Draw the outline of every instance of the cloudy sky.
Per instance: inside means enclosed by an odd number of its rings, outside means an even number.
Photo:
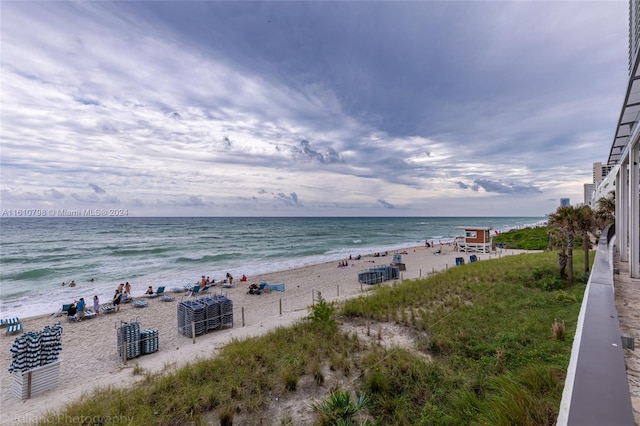
[[[2,209],[126,209],[135,216],[540,216],[555,211],[562,196],[581,203],[584,183],[591,182],[592,162],[607,160],[626,89],[628,70],[628,2],[165,2],[1,2],[1,98],[0,193]]]

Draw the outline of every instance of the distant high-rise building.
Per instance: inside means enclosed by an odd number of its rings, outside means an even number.
[[[604,165],[600,162],[593,162],[593,184],[598,185],[607,175],[613,168],[613,165],[604,164]]]
[[[584,204],[593,207],[591,202],[596,187],[596,183],[585,183],[584,186]]]
[[[568,198],[560,198],[560,207],[566,207],[570,206],[570,199]]]

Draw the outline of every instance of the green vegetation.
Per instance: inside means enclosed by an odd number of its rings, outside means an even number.
[[[551,252],[506,257],[459,266],[421,280],[409,281],[390,287],[374,287],[370,295],[347,301],[342,307],[317,299],[307,320],[287,328],[279,328],[262,337],[230,343],[215,358],[199,361],[177,370],[158,375],[137,371],[144,379],[129,389],[110,388],[97,391],[70,405],[62,415],[51,414],[47,425],[72,417],[90,419],[91,424],[114,424],[126,416],[132,425],[233,424],[299,424],[293,419],[294,409],[277,416],[269,409],[285,401],[298,403],[297,410],[313,415],[317,425],[360,424],[393,425],[552,425],[556,420],[582,296],[587,277],[578,273],[572,286],[557,277],[557,256]],[[410,344],[399,346],[386,344],[384,335],[377,332],[382,323],[392,323],[412,337]],[[367,337],[356,333],[354,326],[367,330]],[[582,254],[576,253],[573,260],[580,265]]]
[[[549,237],[547,227],[536,227],[534,228],[526,228],[509,231],[493,236],[493,244],[496,248],[500,243],[505,244],[507,248],[511,249],[534,250],[545,250],[549,249]]]

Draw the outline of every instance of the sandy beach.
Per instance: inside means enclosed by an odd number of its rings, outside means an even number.
[[[0,365],[1,373],[0,425],[29,424],[46,419],[42,415],[49,410],[62,410],[64,406],[99,387],[130,385],[143,376],[133,374],[134,368],[155,372],[178,367],[199,357],[210,357],[232,339],[242,339],[263,334],[279,326],[287,326],[306,316],[315,294],[320,293],[327,301],[339,301],[362,294],[372,287],[358,283],[358,273],[371,267],[391,264],[393,252],[385,257],[364,256],[359,260],[351,260],[348,267],[338,267],[338,262],[326,263],[257,276],[249,276],[247,282],[234,281],[234,288],[212,287],[212,292],[225,294],[233,302],[234,324],[196,337],[195,341],[179,332],[177,325],[177,304],[182,299],[190,299],[186,293],[176,293],[174,302],[143,298],[144,289],[133,287],[133,297],[149,302],[147,307],[137,309],[131,304],[122,304],[119,312],[77,322],[53,316],[61,307],[52,305],[51,314],[21,319],[25,332],[38,331],[59,321],[63,328],[59,387],[24,400],[17,399],[11,392],[12,377],[8,370],[12,360],[10,349],[17,336],[6,335],[3,328],[1,338]],[[391,285],[402,280],[414,279],[455,266],[455,258],[461,256],[468,262],[470,255],[454,252],[451,246],[445,245],[441,254],[435,254],[436,248],[412,247],[400,251],[406,268],[397,281],[386,281],[382,285]],[[138,320],[141,329],[154,329],[159,331],[159,351],[122,362],[117,353],[117,329],[121,323]],[[275,291],[258,295],[247,294],[248,285],[264,281],[271,284],[284,283],[286,288],[284,292]],[[490,254],[476,254],[480,262],[504,256],[522,253],[523,251],[500,249]],[[93,295],[87,294],[84,299],[90,301]],[[194,274],[194,283],[200,278]]]

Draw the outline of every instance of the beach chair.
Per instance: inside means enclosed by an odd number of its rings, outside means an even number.
[[[165,290],[165,286],[159,286],[155,294],[157,296],[161,296],[163,295]]]
[[[189,296],[194,297],[196,297],[200,290],[200,285],[195,285],[191,290],[191,292]]]
[[[477,260],[477,256],[475,255],[471,255],[469,258],[470,263],[476,262]]]
[[[8,335],[13,334],[20,332],[22,332],[23,328],[23,325],[20,323],[16,323],[18,324],[9,325],[7,328],[6,334]]]
[[[131,304],[136,308],[143,308],[147,306],[149,304],[145,301],[139,300],[135,301]]]
[[[108,314],[116,312],[116,310],[115,306],[111,305],[103,305],[101,308],[102,313],[104,314]]]
[[[462,257],[457,257],[456,260],[456,264],[457,266],[462,265],[464,265],[465,261],[464,263],[464,258]]]
[[[12,317],[14,318],[0,319],[0,325],[5,326],[9,326],[16,325],[20,324],[20,319],[17,317]]]

